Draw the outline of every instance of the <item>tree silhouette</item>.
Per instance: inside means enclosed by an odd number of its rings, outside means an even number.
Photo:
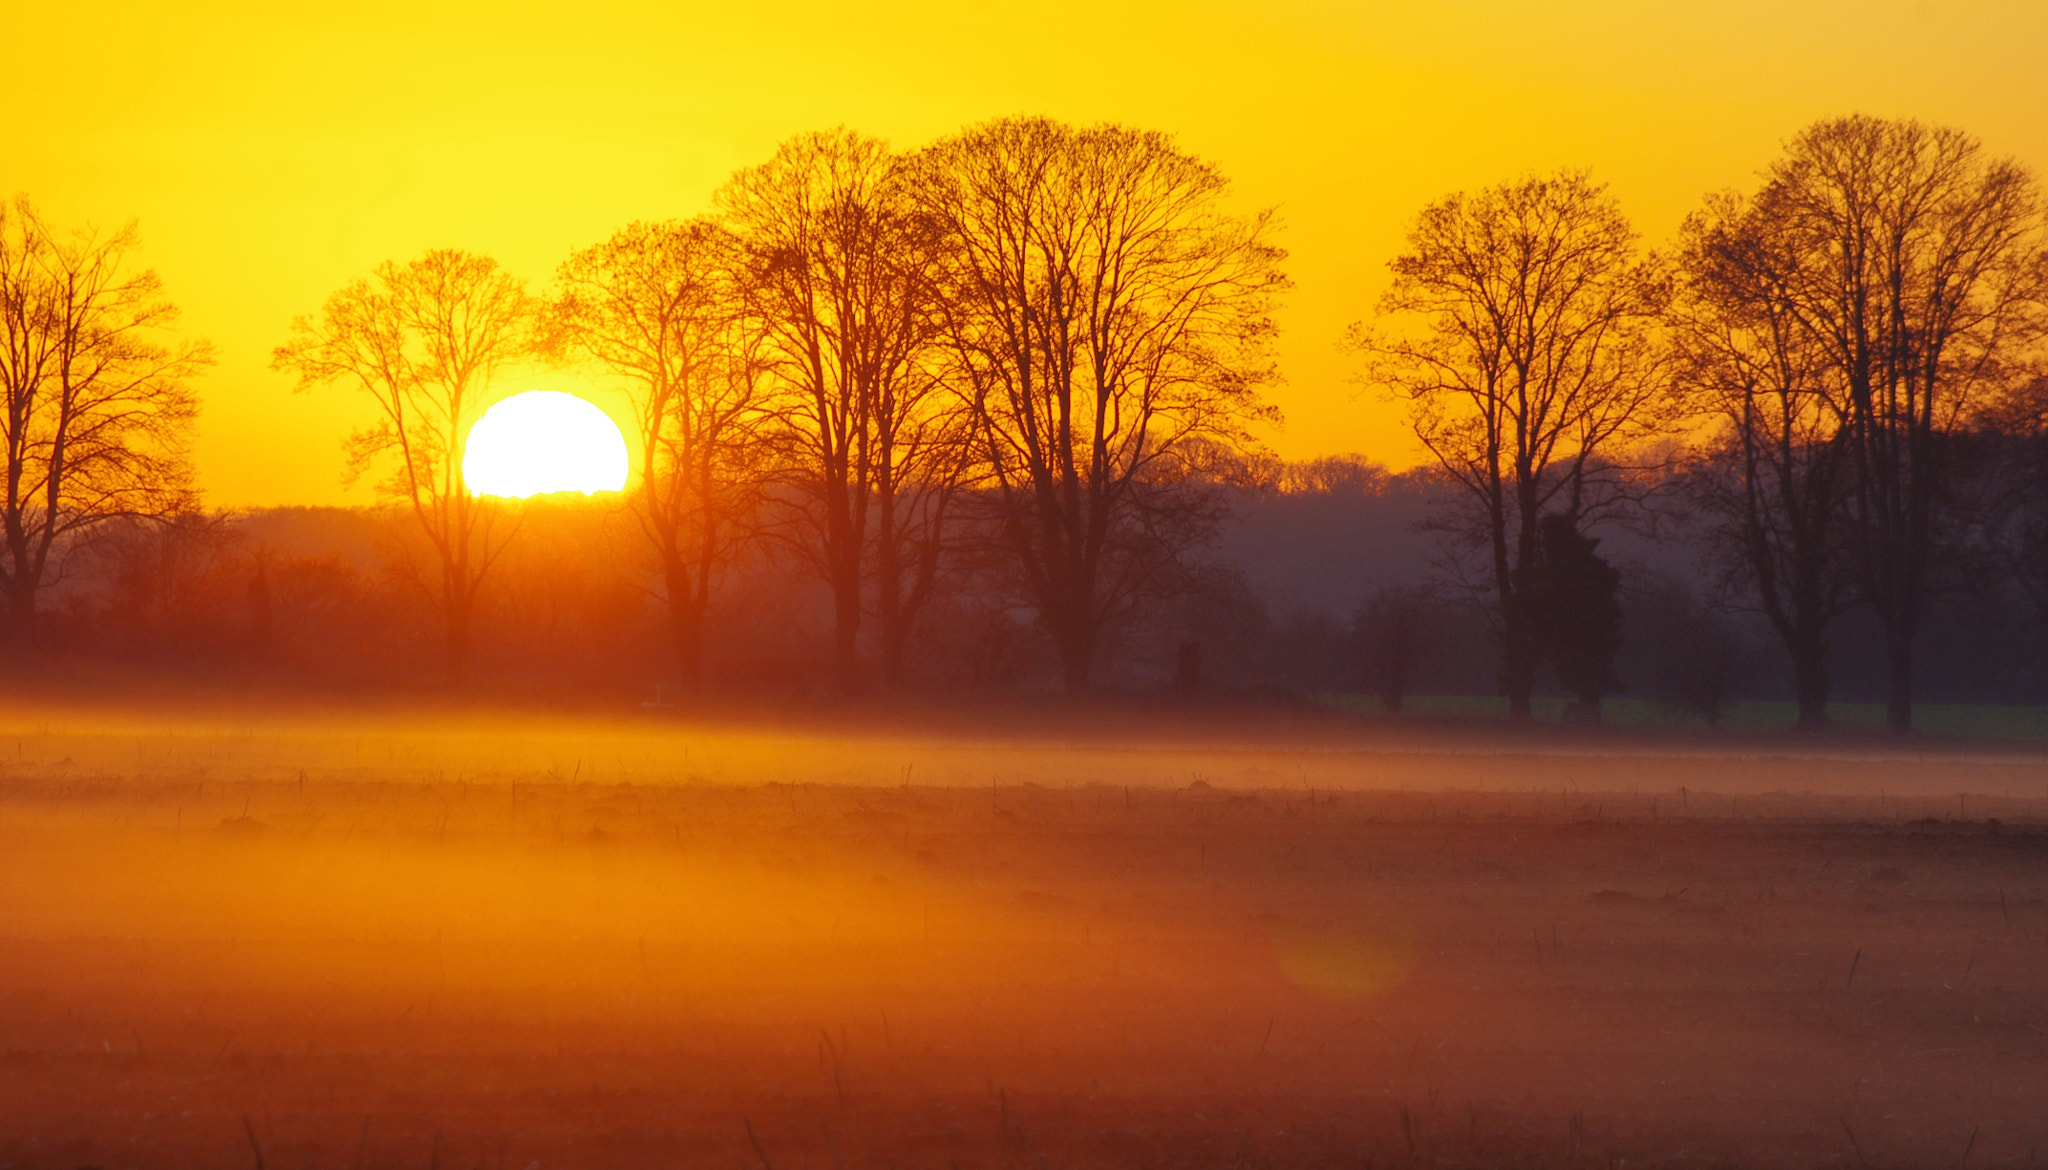
[[[487,256],[439,248],[401,266],[390,261],[331,295],[318,318],[300,317],[293,322],[291,341],[273,351],[273,368],[297,373],[300,391],[338,381],[351,384],[378,403],[379,423],[349,436],[346,445],[351,479],[387,453],[397,456],[397,466],[379,486],[382,495],[404,501],[436,555],[436,572],[419,582],[444,619],[444,659],[452,681],[466,677],[474,615],[483,581],[504,546],[504,538],[493,539],[491,517],[462,479],[464,443],[499,370],[532,352],[533,303],[522,283]]]
[[[1824,726],[1830,689],[1827,631],[1854,600],[1847,542],[1848,499],[1854,485],[1845,375],[1808,324],[1796,291],[1809,278],[1801,269],[1822,260],[1801,247],[1790,225],[1756,200],[1721,194],[1682,228],[1680,293],[1673,315],[1681,353],[1679,387],[1717,428],[1686,480],[1689,496],[1709,519],[1709,547],[1761,612],[1790,659],[1800,727]]]
[[[1595,552],[1599,541],[1580,532],[1574,519],[1566,514],[1548,514],[1539,519],[1539,555],[1523,567],[1515,601],[1523,607],[1541,658],[1548,661],[1560,684],[1585,704],[1597,705],[1603,696],[1621,688],[1613,664],[1621,643],[1620,572]]]
[[[765,330],[738,289],[739,244],[729,231],[709,220],[634,224],[564,262],[557,274],[558,294],[547,309],[550,348],[586,356],[627,383],[638,423],[642,465],[633,496],[635,514],[661,568],[676,657],[686,691],[701,685],[704,627],[714,587],[758,505],[764,473],[761,431],[767,395],[760,347]]]
[[[928,484],[943,495],[957,478],[958,460],[932,456],[951,406],[930,365],[937,328],[931,231],[913,212],[902,162],[878,140],[843,130],[800,135],[783,143],[769,162],[738,172],[718,195],[717,205],[742,242],[746,258],[744,290],[767,329],[762,351],[778,390],[774,408],[785,469],[802,500],[797,547],[834,594],[834,665],[842,690],[855,686],[869,545],[877,548],[886,658],[892,673],[899,668],[905,631],[929,590],[904,581],[903,544],[921,535],[937,542],[944,508],[919,512],[917,487]],[[926,567],[913,555],[910,570]]]
[[[2042,336],[2048,279],[2037,186],[2016,161],[1987,158],[1979,142],[1961,131],[1859,116],[1814,124],[1797,136],[1770,170],[1755,203],[1789,253],[1787,299],[1841,384],[1843,422],[1854,474],[1848,497],[1852,566],[1862,599],[1872,606],[1886,634],[1888,727],[1901,733],[1911,728],[1914,644],[1933,589],[1934,553],[1941,543],[1939,512],[1953,479],[1953,438],[1979,409],[2012,385],[2032,344]]]
[[[1513,718],[1528,718],[1540,646],[1518,589],[1540,554],[1539,517],[1552,510],[1591,518],[1610,505],[1621,486],[1614,458],[1670,420],[1663,355],[1654,338],[1668,291],[1659,269],[1640,254],[1636,235],[1611,195],[1581,172],[1566,172],[1448,197],[1424,209],[1409,236],[1409,250],[1390,263],[1395,277],[1380,306],[1383,328],[1354,327],[1350,342],[1368,357],[1367,381],[1410,404],[1413,431],[1460,491],[1447,530],[1485,565],[1480,574],[1501,649],[1503,683]]]
[[[1223,209],[1228,183],[1213,166],[1181,150],[1165,135],[1110,125],[1076,128],[1041,117],[993,121],[943,141],[922,154],[915,192],[943,234],[945,323],[957,374],[974,405],[986,487],[1000,546],[1057,654],[1068,691],[1089,687],[1103,630],[1167,575],[1179,554],[1206,537],[1218,510],[1196,475],[1216,450],[1250,446],[1250,424],[1278,417],[1258,391],[1271,376],[1272,305],[1286,286],[1267,213],[1241,218]]]
[[[178,319],[154,271],[131,272],[127,258],[140,245],[134,224],[103,236],[89,231],[66,236],[54,231],[25,198],[0,206],[0,442],[5,452],[4,484],[0,489],[0,524],[6,547],[0,565],[9,634],[24,637],[35,619],[39,592],[61,572],[63,558],[79,537],[112,519],[171,516],[195,506],[189,443],[198,405],[187,381],[213,363],[212,349],[203,342],[169,343],[159,339]]]

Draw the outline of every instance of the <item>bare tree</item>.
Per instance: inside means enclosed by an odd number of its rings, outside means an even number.
[[[930,234],[911,209],[900,160],[880,141],[841,129],[802,135],[783,143],[769,162],[738,173],[718,195],[718,205],[740,237],[747,259],[744,286],[767,330],[763,353],[780,390],[775,410],[793,484],[804,502],[799,547],[834,595],[834,662],[841,688],[852,688],[858,677],[866,560],[872,540],[885,564],[880,576],[885,650],[898,665],[903,631],[925,594],[913,585],[906,592],[900,555],[903,539],[943,512],[917,513],[915,485],[937,470],[918,422],[939,399],[928,363],[936,327]]]
[[[937,590],[943,561],[956,541],[958,496],[972,479],[976,458],[977,418],[946,375],[948,371],[926,354],[895,377],[879,385],[874,414],[874,580],[882,678],[886,687],[899,688],[906,682],[909,640],[918,618]]]
[[[630,224],[605,242],[572,255],[557,272],[559,294],[549,307],[549,338],[561,350],[581,353],[628,384],[639,429],[641,468],[633,498],[635,514],[662,570],[676,656],[687,691],[701,686],[705,620],[719,575],[743,537],[766,475],[759,433],[766,393],[759,347],[764,333],[736,286],[737,241],[730,232],[708,219]]]
[[[272,368],[297,373],[300,391],[340,380],[374,399],[380,420],[346,440],[351,478],[388,452],[398,461],[379,491],[407,506],[435,553],[437,573],[421,583],[444,619],[445,659],[451,680],[466,677],[474,616],[483,582],[505,541],[493,538],[490,514],[462,479],[464,444],[498,371],[531,352],[533,304],[520,281],[487,256],[438,248],[404,265],[386,261],[367,279],[357,279],[330,296],[318,318],[296,318],[290,342],[274,351]]]
[[[161,340],[179,315],[153,270],[132,271],[128,260],[140,243],[133,224],[112,233],[59,235],[24,198],[0,207],[0,412],[0,441],[6,449],[5,481],[0,513],[6,547],[0,570],[10,634],[24,636],[35,619],[38,592],[61,572],[62,558],[80,536],[113,518],[163,518],[195,507],[189,441],[198,406],[188,381],[214,362],[211,348],[203,342]]]
[[[1251,425],[1278,417],[1258,392],[1271,377],[1272,305],[1286,286],[1268,212],[1245,217],[1224,210],[1228,182],[1213,166],[1179,149],[1167,135],[1111,125],[1078,128],[1034,117],[993,121],[938,144],[921,158],[918,194],[946,237],[948,336],[977,412],[987,488],[1002,539],[1073,692],[1089,687],[1104,626],[1122,616],[1183,550],[1205,538],[1219,512],[1213,495],[1196,474],[1214,451],[1252,446]]]
[[[1805,253],[1786,224],[1756,202],[1722,194],[1687,220],[1682,232],[1680,292],[1672,312],[1681,357],[1677,377],[1715,429],[1687,478],[1690,496],[1711,520],[1714,550],[1764,616],[1791,660],[1799,727],[1824,726],[1830,689],[1828,627],[1854,600],[1844,544],[1847,500],[1853,484],[1844,378],[1800,311],[1796,293],[1815,258]]]
[[[1424,209],[1409,236],[1409,250],[1390,263],[1394,278],[1380,305],[1381,320],[1403,326],[1399,332],[1354,326],[1349,342],[1368,357],[1367,381],[1410,404],[1413,431],[1460,492],[1449,530],[1484,564],[1480,576],[1502,652],[1502,679],[1513,717],[1528,719],[1540,646],[1520,585],[1540,552],[1540,519],[1556,511],[1582,527],[1612,505],[1624,487],[1617,459],[1668,419],[1663,357],[1653,332],[1668,292],[1657,263],[1641,254],[1636,234],[1614,199],[1583,172],[1562,172],[1448,197]]]
[[[1888,724],[1894,732],[1911,730],[1913,642],[1932,593],[1933,552],[1939,546],[1939,512],[1953,480],[1952,441],[1974,412],[2015,381],[2017,361],[2043,333],[2044,261],[2039,194],[2030,172],[2012,160],[1988,158],[1977,140],[1959,131],[1860,116],[1817,123],[1799,134],[1769,171],[1756,204],[1798,258],[1788,300],[1840,380],[1853,480],[1848,496],[1854,567],[1861,595],[1874,609],[1886,633]]]

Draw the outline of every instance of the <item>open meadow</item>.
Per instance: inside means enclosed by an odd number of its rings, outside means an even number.
[[[2048,756],[2029,750],[1823,739],[1485,733],[1302,717],[876,728],[823,721],[800,728],[525,713],[41,708],[15,703],[0,720],[0,1166],[474,1170],[630,1167],[1494,1166],[2026,1166],[2048,1151]]]

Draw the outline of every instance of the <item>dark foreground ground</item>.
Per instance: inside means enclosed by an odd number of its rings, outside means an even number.
[[[0,1167],[448,1168],[660,1167],[1477,1166],[2023,1166],[2048,1153],[2048,765],[2035,755],[1604,742],[1314,742],[973,742],[506,719],[309,721],[40,714],[15,719],[0,759]]]

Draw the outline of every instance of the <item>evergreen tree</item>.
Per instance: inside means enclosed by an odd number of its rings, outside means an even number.
[[[1552,513],[1539,521],[1539,555],[1528,569],[1522,588],[1540,654],[1551,666],[1560,684],[1586,704],[1597,704],[1604,695],[1622,688],[1613,666],[1621,642],[1620,572],[1595,552],[1599,541],[1580,532],[1572,515]]]

